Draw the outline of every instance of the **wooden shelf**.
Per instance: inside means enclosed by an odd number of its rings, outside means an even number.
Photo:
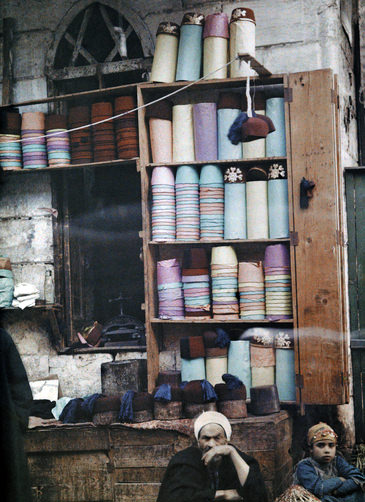
[[[99,347],[77,348],[70,350],[70,348],[66,348],[59,351],[59,354],[65,354],[63,355],[72,354],[80,354],[103,353],[107,353],[130,352],[146,352],[146,346],[137,345],[139,346],[131,346],[119,347],[121,346]]]
[[[263,157],[261,158],[237,159],[221,160],[197,161],[183,161],[177,162],[165,163],[162,165],[169,167],[177,167],[183,165],[193,165],[200,166],[208,164],[215,164],[224,166],[228,166],[234,163],[235,164],[251,166],[253,164],[262,163],[283,162],[287,162],[287,157]],[[149,163],[145,165],[148,168],[158,167],[161,166],[161,163]]]
[[[0,310],[5,311],[13,311],[22,312],[31,310],[44,311],[58,311],[62,309],[62,305],[58,304],[36,304],[36,305],[22,309],[18,307],[5,307],[0,309]]]
[[[240,319],[226,320],[215,319],[199,320],[194,320],[187,318],[179,320],[162,319],[156,318],[152,318],[151,321],[152,324],[188,324],[292,324],[294,319],[284,319],[277,321],[267,320],[269,319],[261,320],[244,320]]]
[[[133,158],[129,159],[119,159],[108,161],[87,163],[81,164],[77,164],[61,165],[53,167],[48,166],[45,168],[30,169],[10,170],[5,170],[2,172],[6,175],[21,174],[37,173],[42,172],[49,172],[68,171],[76,169],[90,168],[101,167],[126,167],[135,166],[139,158]]]
[[[210,246],[221,245],[245,245],[270,244],[290,242],[290,238],[281,238],[279,239],[241,239],[201,240],[172,241],[149,241],[148,244],[152,246],[190,246],[194,245],[199,246],[206,245]]]

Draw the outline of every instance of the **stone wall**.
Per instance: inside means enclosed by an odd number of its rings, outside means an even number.
[[[257,23],[256,33],[257,59],[274,73],[298,72],[330,67],[338,74],[340,95],[341,139],[343,165],[357,165],[357,149],[351,29],[350,22],[350,33],[342,28],[347,18],[343,6],[349,2],[337,0],[251,0],[243,3],[255,11]],[[51,208],[50,181],[46,174],[10,178],[2,188],[2,202],[0,208],[1,237],[0,244],[0,253],[9,256],[14,264],[15,281],[34,282],[42,290],[45,270],[53,266],[52,251],[52,229],[50,213],[41,208]],[[87,0],[55,0],[51,2],[32,0],[26,1],[26,14],[17,0],[4,0],[2,7],[2,18],[9,17],[15,18],[16,22],[14,53],[14,89],[13,98],[15,102],[46,97],[47,85],[45,75],[47,65],[51,65],[56,46],[65,29],[74,16],[91,2]],[[27,313],[6,314],[3,324],[13,336],[22,356],[31,379],[40,378],[55,373],[59,374],[62,393],[73,398],[100,391],[100,364],[113,358],[109,355],[58,356],[49,341],[49,331],[34,314]],[[206,14],[222,10],[229,15],[241,2],[176,0],[166,2],[162,0],[101,0],[105,4],[120,10],[131,23],[141,39],[145,56],[152,55],[156,29],[160,21],[169,20],[180,23],[184,12],[194,9]],[[120,354],[119,358],[145,357],[145,354]],[[31,110],[47,111],[46,105],[38,105]],[[24,107],[21,111],[29,111],[31,107]],[[166,353],[166,363],[170,359]]]

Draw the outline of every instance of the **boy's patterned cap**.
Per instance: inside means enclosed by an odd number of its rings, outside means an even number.
[[[333,429],[326,423],[321,422],[311,427],[308,431],[307,439],[310,446],[317,442],[324,440],[331,440],[337,443],[337,435]]]

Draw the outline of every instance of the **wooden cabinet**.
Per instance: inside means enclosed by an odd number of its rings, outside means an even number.
[[[138,111],[140,159],[122,160],[84,166],[84,168],[49,169],[55,181],[55,203],[63,216],[62,225],[54,220],[57,294],[56,298],[64,307],[67,331],[72,335],[85,313],[83,298],[88,292],[85,276],[82,272],[83,264],[79,259],[83,254],[75,234],[70,233],[70,198],[75,202],[74,181],[87,193],[89,167],[99,169],[102,174],[114,167],[113,176],[120,179],[126,169],[136,168],[140,175],[141,210],[144,270],[144,304],[146,325],[149,391],[154,389],[159,368],[174,369],[176,362],[162,360],[161,351],[178,351],[179,337],[201,332],[204,327],[223,324],[228,327],[244,329],[257,324],[293,328],[295,335],[297,404],[340,404],[348,401],[348,388],[346,302],[344,296],[344,251],[342,215],[342,177],[339,164],[338,115],[338,101],[336,80],[330,69],[310,72],[256,78],[252,86],[283,86],[285,101],[287,156],[275,159],[287,163],[289,191],[290,238],[274,240],[246,240],[203,242],[179,242],[161,243],[153,242],[151,237],[150,182],[154,165],[151,161],[148,126],[144,106]],[[228,244],[233,246],[240,259],[263,258],[265,247],[272,242],[284,242],[290,249],[293,308],[293,319],[275,323],[267,321],[217,321],[159,320],[156,281],[156,264],[158,260],[182,256],[183,250],[191,246],[203,246],[209,250],[213,245]],[[158,84],[142,83],[18,104],[18,106],[47,103],[63,108],[63,103],[91,102],[97,99],[110,99],[114,96],[136,93],[139,106],[174,93],[180,97],[217,95],[220,90],[243,90],[245,79],[224,79],[199,82],[180,92],[187,83]],[[257,165],[268,166],[274,159],[263,158],[232,161],[216,161],[221,167],[237,165],[244,169]],[[300,183],[303,177],[314,182],[315,187],[307,209],[300,208]],[[99,299],[104,300],[105,293],[99,287]],[[95,315],[95,309],[89,305],[88,314]],[[208,162],[188,162],[199,166]],[[171,163],[176,166],[182,163]]]
[[[289,191],[290,235],[289,239],[198,242],[153,242],[151,236],[150,189],[151,173],[155,164],[151,163],[148,126],[144,108],[139,110],[140,156],[143,221],[143,241],[148,369],[148,386],[150,391],[155,387],[159,368],[169,369],[159,355],[165,350],[177,351],[180,337],[200,333],[208,326],[224,324],[228,328],[240,327],[244,329],[254,325],[267,325],[293,328],[295,336],[297,404],[340,404],[348,401],[348,384],[346,344],[345,305],[343,293],[342,182],[339,169],[337,101],[336,81],[330,70],[316,71],[257,79],[253,85],[260,86],[282,85],[285,99],[287,158],[255,159],[228,161],[211,161],[221,166],[237,165],[244,169],[257,165],[266,166],[275,159],[287,163]],[[265,321],[221,321],[214,319],[200,321],[159,319],[156,277],[156,261],[182,256],[183,250],[192,246],[205,246],[208,250],[214,245],[229,244],[234,247],[239,259],[262,259],[266,245],[285,241],[290,248],[293,303],[293,319],[276,322]],[[214,94],[221,90],[242,90],[245,79],[227,79],[201,82],[181,92],[180,96],[193,99]],[[142,105],[180,90],[187,83],[159,84],[146,83],[138,86],[138,104]],[[300,208],[300,183],[303,177],[314,182],[315,187],[307,209]],[[208,162],[186,162],[187,164],[202,165]],[[167,165],[179,166],[181,162]]]

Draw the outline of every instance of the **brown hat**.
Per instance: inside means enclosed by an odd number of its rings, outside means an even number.
[[[146,117],[149,118],[157,118],[172,121],[172,104],[169,100],[164,100],[148,106],[146,108]]]
[[[121,402],[121,398],[118,396],[103,396],[96,399],[94,407],[94,413],[97,413],[109,411],[118,411],[120,410]]]
[[[241,129],[242,142],[248,142],[258,140],[256,139],[266,138],[269,132],[269,126],[267,122],[263,119],[261,115],[256,115],[256,117],[249,117],[247,121],[242,124]]]
[[[237,400],[246,400],[246,389],[245,385],[233,389],[229,389],[228,385],[225,383],[217,383],[214,387],[216,393],[220,401]]]
[[[168,22],[164,21],[159,24],[156,35],[163,34],[167,34],[179,37],[180,33],[180,28],[178,24],[172,22]]]
[[[217,109],[241,109],[241,99],[240,94],[232,92],[224,92],[219,94],[218,104],[217,105]]]
[[[203,26],[204,24],[204,15],[199,13],[189,12],[190,13],[185,13],[182,20],[182,25],[196,25]]]
[[[136,392],[133,397],[133,410],[134,412],[146,410],[151,411],[153,410],[153,395],[146,392]]]
[[[202,336],[193,336],[180,339],[180,354],[183,359],[192,359],[201,357],[205,357],[205,350],[203,338]]]
[[[232,11],[231,16],[230,23],[237,21],[248,21],[252,22],[256,24],[255,18],[253,10],[245,7],[239,7],[241,8],[237,8]]]
[[[261,167],[253,167],[252,169],[251,167],[247,173],[246,181],[248,182],[253,181],[266,181],[267,179],[267,174],[265,170]]]
[[[159,386],[163,384],[168,384],[172,386],[170,387],[178,387],[181,382],[181,372],[179,371],[169,370],[171,371],[163,371],[159,372],[157,380],[157,386]]]
[[[280,404],[279,400],[278,391],[276,385],[265,385],[261,386],[253,387],[250,389],[251,405],[251,410],[252,414],[257,415],[266,415],[279,412],[280,410]]]

